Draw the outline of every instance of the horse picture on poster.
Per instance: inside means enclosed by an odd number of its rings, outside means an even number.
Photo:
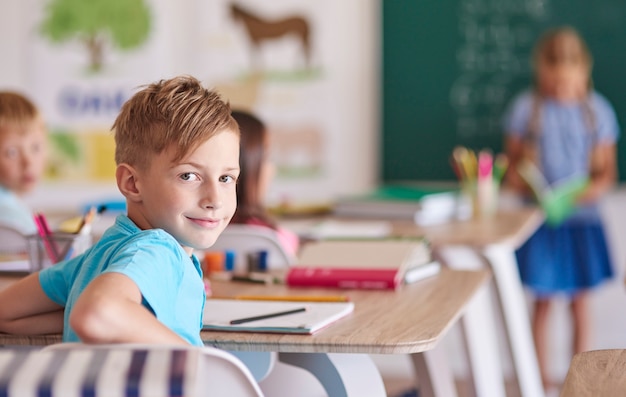
[[[232,2],[230,6],[231,15],[234,21],[242,23],[251,44],[251,54],[253,69],[258,69],[261,61],[260,57],[261,45],[266,41],[279,39],[286,36],[291,35],[296,37],[301,47],[305,68],[309,68],[311,55],[310,30],[309,23],[306,18],[298,15],[294,15],[279,19],[271,20],[262,18],[253,12],[242,7]]]

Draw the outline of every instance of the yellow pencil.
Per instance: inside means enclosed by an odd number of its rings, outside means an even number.
[[[276,296],[260,295],[240,295],[235,297],[235,299],[244,300],[257,300],[280,301],[299,301],[322,302],[345,302],[349,301],[349,297],[345,296],[335,296],[327,295],[329,296],[319,295],[312,296],[300,295],[297,296],[293,295]]]

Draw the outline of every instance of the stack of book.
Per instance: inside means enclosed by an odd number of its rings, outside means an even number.
[[[335,203],[333,212],[335,216],[346,217],[390,219],[411,219],[420,225],[426,225],[442,223],[458,218],[459,214],[463,211],[458,188],[442,187],[427,187],[400,184],[383,186],[371,192],[360,195],[349,196],[340,198]]]
[[[372,289],[396,289],[405,284],[411,283],[438,274],[441,265],[433,259],[430,244],[425,238],[411,239],[390,239],[324,240],[307,244],[303,247],[297,263],[288,269],[285,281],[290,287],[322,287]]]

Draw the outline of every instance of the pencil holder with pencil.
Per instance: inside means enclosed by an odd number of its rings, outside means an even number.
[[[91,234],[55,232],[44,236],[37,234],[27,236],[29,260],[30,260],[30,270],[34,272],[50,266],[61,261],[73,258],[87,250],[93,243]]]
[[[472,214],[473,218],[484,218],[493,216],[497,212],[498,206],[498,200],[501,181],[508,165],[508,158],[502,153],[498,154],[494,157],[492,153],[489,149],[480,150],[477,155],[474,151],[461,146],[454,147],[451,159],[451,164],[460,183],[462,194],[471,202]]]

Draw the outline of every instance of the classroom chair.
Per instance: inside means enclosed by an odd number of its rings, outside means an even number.
[[[138,344],[91,345],[76,343],[61,343],[38,350],[14,349],[0,349],[0,395],[11,397],[42,395],[54,397],[79,396],[143,396],[148,397],[173,396],[198,397],[202,396],[262,397],[263,393],[247,368],[236,358],[225,351],[210,347],[177,346]]]
[[[235,256],[235,270],[242,271],[246,269],[247,263],[247,255],[252,252],[267,251],[267,269],[278,269],[285,268],[294,263],[296,259],[283,248],[276,234],[270,228],[255,225],[229,224],[221,234],[213,246],[207,251],[222,251],[220,252],[232,251]]]
[[[604,397],[623,396],[626,391],[626,349],[607,349],[582,352],[575,355],[572,360],[560,395],[562,397]]]

